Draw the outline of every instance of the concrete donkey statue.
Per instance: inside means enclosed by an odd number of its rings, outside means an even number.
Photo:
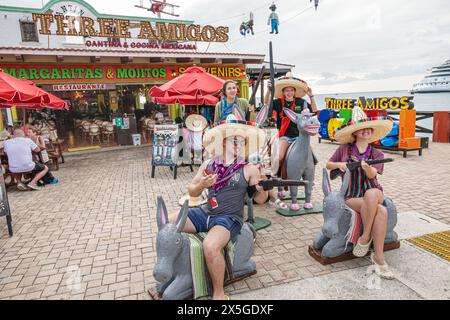
[[[323,211],[324,223],[322,228],[316,236],[313,242],[313,247],[321,251],[322,256],[330,258],[339,256],[345,253],[352,251],[353,247],[351,244],[347,244],[348,233],[351,226],[353,212],[345,203],[344,196],[349,186],[350,180],[350,173],[348,169],[345,174],[340,192],[332,192],[329,178],[327,170],[323,168],[323,177],[322,184],[323,192],[325,197],[323,201]],[[387,229],[385,243],[397,242],[398,237],[397,233],[393,230],[397,222],[397,213],[396,208],[393,202],[390,198],[386,197],[383,204],[387,208],[388,216]],[[362,233],[362,223],[360,226],[359,235]]]
[[[312,209],[313,205],[311,202],[312,189],[314,180],[315,165],[311,147],[310,146],[310,137],[316,135],[320,127],[320,124],[315,114],[309,113],[308,108],[300,114],[298,114],[289,109],[285,108],[284,112],[289,119],[296,124],[299,132],[299,138],[291,145],[286,154],[285,160],[286,166],[287,179],[292,180],[307,180],[308,182],[305,187],[305,200],[304,209]],[[291,210],[296,211],[301,210],[297,199],[298,189],[297,185],[290,188],[290,194],[292,199]],[[278,144],[276,141],[272,146],[272,164],[278,156]],[[280,195],[284,193],[283,188],[279,188],[279,193]]]
[[[159,296],[164,300],[178,300],[191,298],[193,295],[193,284],[190,259],[190,242],[187,235],[181,232],[186,222],[189,208],[187,199],[184,203],[180,211],[175,224],[169,223],[167,209],[162,197],[159,196],[157,200],[157,218],[158,232],[156,242],[157,259],[153,275],[155,279],[158,283],[156,289]],[[251,225],[246,222],[243,226],[241,232],[237,237],[234,247],[233,274],[234,279],[255,273],[256,269],[256,264],[251,258],[253,253],[254,237],[254,232]]]

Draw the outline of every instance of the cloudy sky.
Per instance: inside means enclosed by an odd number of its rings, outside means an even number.
[[[215,44],[208,47],[209,51],[268,54],[268,43],[272,40],[274,48],[274,57],[277,62],[295,65],[294,74],[308,81],[316,93],[354,92],[409,89],[423,77],[427,69],[442,63],[450,57],[450,0],[321,0],[316,12],[309,0],[275,0],[279,17],[281,22],[279,35],[270,35],[267,23],[271,1],[261,0],[244,1],[240,0],[215,1],[207,0],[169,0],[169,2],[182,6],[177,10],[181,19],[192,20],[200,24],[224,25],[230,27],[230,41],[226,44]],[[144,16],[151,13],[132,7],[140,0],[86,0],[101,13]],[[254,13],[256,35],[243,37],[239,33],[239,24],[248,18],[250,10]],[[33,7],[38,7],[49,0],[0,0],[0,4]]]

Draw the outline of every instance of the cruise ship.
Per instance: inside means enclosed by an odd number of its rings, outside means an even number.
[[[444,62],[446,63],[439,66],[432,68],[430,74],[426,75],[424,79],[414,85],[410,93],[422,93],[445,92],[450,92],[450,58]]]

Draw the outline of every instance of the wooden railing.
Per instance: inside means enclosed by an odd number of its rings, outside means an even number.
[[[433,134],[433,129],[429,129],[421,126],[417,124],[418,121],[426,119],[433,118],[435,112],[431,111],[416,111],[416,133],[420,133]],[[389,112],[388,110],[388,115],[394,119],[394,120],[399,121],[400,113],[401,112],[397,111],[390,110]]]

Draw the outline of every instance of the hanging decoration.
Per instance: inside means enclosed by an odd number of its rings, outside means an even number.
[[[272,26],[271,27],[271,31],[270,34],[273,34],[274,32],[277,34],[278,34],[278,30],[279,20],[277,13],[275,12],[277,8],[274,2],[272,4],[269,8],[272,12],[269,17],[268,21],[268,25]]]
[[[319,0],[314,0],[315,8],[316,12],[317,10],[317,8],[319,4]],[[311,3],[313,0],[310,0]]]
[[[240,34],[244,36],[249,33],[251,32],[252,35],[254,35],[253,24],[254,26],[254,19],[253,12],[250,12],[250,17],[249,21],[243,21],[240,26]]]

